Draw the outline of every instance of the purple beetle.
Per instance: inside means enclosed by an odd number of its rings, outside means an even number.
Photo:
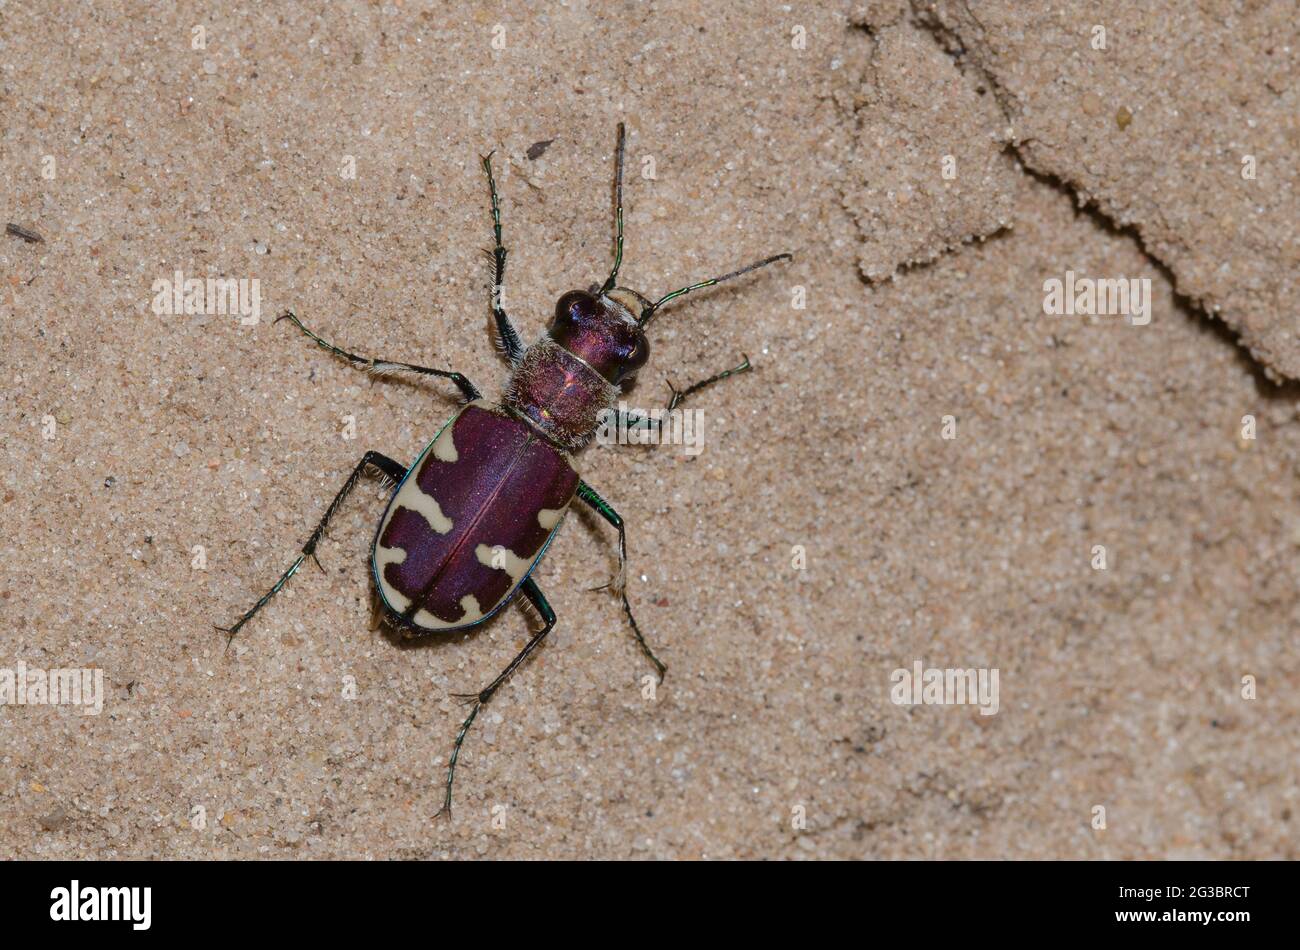
[[[606,414],[615,413],[619,427],[654,428],[655,418],[622,414],[615,408],[621,385],[646,364],[649,348],[644,329],[663,305],[676,297],[734,278],[792,255],[779,253],[722,276],[687,285],[652,302],[616,283],[623,253],[622,181],[626,130],[618,124],[615,197],[616,244],[613,267],[604,284],[562,295],[544,336],[526,349],[500,301],[507,254],[502,242],[499,202],[489,154],[481,160],[489,185],[495,242],[492,312],[502,348],[512,367],[503,403],[494,406],[460,373],[359,356],[330,344],[303,325],[292,311],[282,315],[323,348],[374,374],[407,372],[450,379],[467,401],[408,469],[376,451],[366,453],[333,499],[296,560],[264,596],[225,632],[229,642],[311,557],[330,520],[359,478],[371,468],[396,484],[371,549],[372,572],[385,618],[409,636],[456,632],[483,623],[520,594],[536,608],[544,625],[502,672],[480,692],[459,697],[473,704],[449,755],[443,810],[450,811],[455,768],[461,746],[480,709],[555,627],[556,616],[531,575],[555,535],[575,496],[618,530],[619,571],[605,587],[617,591],[636,641],[662,677],[667,669],[647,645],[626,596],[626,535],[622,517],[590,486],[580,479],[571,457],[593,437]],[[667,410],[712,383],[751,368],[747,358],[740,365],[672,393]]]

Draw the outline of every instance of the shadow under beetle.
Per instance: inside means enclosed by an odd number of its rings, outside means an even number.
[[[666,669],[648,646],[626,597],[626,534],[622,518],[575,470],[571,456],[589,441],[606,413],[615,413],[619,427],[654,428],[658,420],[615,410],[621,386],[645,364],[650,350],[644,331],[663,305],[682,295],[735,278],[792,255],[779,253],[732,272],[685,286],[653,302],[616,282],[623,255],[622,184],[626,130],[618,124],[614,204],[616,233],[613,267],[603,284],[563,294],[544,335],[526,348],[500,301],[507,255],[502,239],[499,202],[489,154],[481,160],[488,181],[495,241],[491,307],[501,348],[512,367],[502,405],[490,404],[461,373],[360,356],[332,345],[308,329],[291,310],[282,315],[325,350],[375,374],[407,372],[451,380],[467,400],[409,468],[375,451],[365,453],[330,504],[299,555],[270,590],[225,632],[229,642],[311,557],[336,511],[364,472],[373,469],[396,484],[372,545],[371,569],[386,619],[411,636],[456,632],[485,622],[519,594],[532,604],[544,624],[502,672],[480,692],[458,697],[472,703],[449,757],[442,813],[450,810],[455,769],[460,749],[478,712],[555,627],[556,616],[532,576],[575,496],[618,530],[619,572],[606,586],[618,594],[635,638],[662,678]],[[669,411],[692,393],[751,367],[747,358],[741,364],[671,394]]]

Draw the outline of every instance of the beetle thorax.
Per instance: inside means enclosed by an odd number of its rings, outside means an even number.
[[[510,377],[505,398],[506,405],[527,419],[557,446],[572,451],[582,447],[597,430],[602,414],[614,409],[620,386],[637,372],[647,361],[650,347],[635,313],[648,305],[637,294],[621,287],[606,292],[595,285],[587,291],[573,290],[561,296],[543,337],[527,350]]]
[[[598,428],[601,414],[615,407],[619,390],[584,361],[565,349],[548,336],[544,336],[528,349],[512,373],[505,394],[505,404],[525,417],[551,441],[569,451],[575,451],[587,443]]]

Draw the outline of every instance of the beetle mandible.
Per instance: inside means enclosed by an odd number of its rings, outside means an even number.
[[[362,475],[373,469],[395,485],[371,547],[371,567],[384,617],[410,636],[450,633],[482,624],[519,595],[535,608],[544,625],[491,683],[476,693],[456,697],[473,704],[456,737],[449,758],[442,811],[450,811],[455,770],[460,750],[478,712],[555,627],[557,617],[531,575],[554,537],[574,497],[590,507],[618,531],[619,570],[606,586],[617,593],[637,643],[662,677],[667,670],[645,641],[626,594],[627,544],[623,518],[575,471],[572,456],[590,440],[607,413],[614,413],[620,428],[653,428],[659,423],[651,416],[626,414],[614,407],[623,384],[645,365],[650,350],[644,330],[666,303],[691,292],[727,281],[793,255],[773,255],[723,275],[690,284],[652,301],[617,283],[624,245],[622,191],[626,128],[618,123],[614,199],[616,237],[612,269],[603,284],[564,293],[542,338],[526,348],[500,301],[508,253],[502,242],[500,206],[489,153],[480,160],[489,185],[494,238],[491,310],[501,349],[512,367],[501,404],[490,404],[461,373],[356,355],[330,343],[307,328],[291,310],[281,315],[328,352],[374,374],[405,372],[448,379],[457,386],[466,401],[409,468],[375,451],[366,452],[335,496],[296,559],[264,596],[225,632],[229,642],[311,557],[320,566],[315,552],[329,522]],[[738,365],[679,390],[670,387],[669,412],[704,387],[751,368],[747,357]]]

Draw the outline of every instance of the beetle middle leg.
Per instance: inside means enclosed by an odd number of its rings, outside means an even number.
[[[533,636],[520,652],[488,686],[474,694],[453,694],[455,698],[470,700],[473,704],[472,709],[458,732],[448,764],[444,803],[437,814],[445,812],[450,814],[455,770],[460,751],[468,732],[482,706],[486,704],[509,677],[533,652],[556,624],[556,615],[533,579],[528,578],[520,585],[520,591],[538,611],[544,623],[543,628]]]
[[[458,387],[467,401],[473,401],[481,397],[481,393],[466,377],[457,372],[441,370],[406,363],[359,356],[334,345],[323,339],[304,325],[293,311],[287,309],[275,322],[285,319],[290,320],[307,336],[324,349],[372,373],[379,375],[391,372],[411,372],[448,379]]]
[[[619,531],[619,571],[611,581],[594,589],[599,590],[612,588],[619,594],[624,612],[630,624],[633,633],[645,655],[655,665],[661,681],[666,673],[666,667],[654,653],[643,635],[632,611],[626,590],[627,551],[625,526],[622,517],[593,488],[584,481],[579,481],[576,496],[594,510]]]
[[[321,567],[315,553],[316,546],[323,536],[329,522],[367,468],[372,467],[394,482],[399,482],[405,477],[407,470],[403,465],[377,452],[368,451],[354,469],[327,508],[322,518],[301,550],[298,556],[270,590],[230,627],[217,629],[227,634],[227,649],[240,629],[270,601],[297,571],[309,556]]]

